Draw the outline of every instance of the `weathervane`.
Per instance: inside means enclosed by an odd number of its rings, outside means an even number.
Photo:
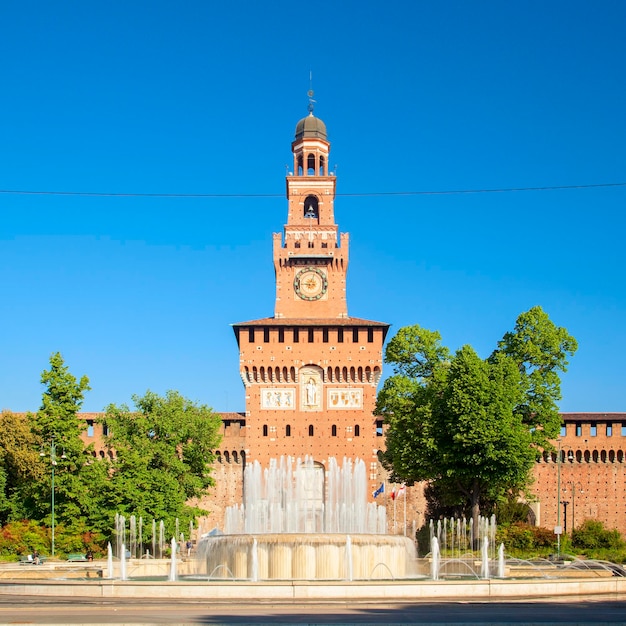
[[[310,115],[313,115],[314,105],[316,101],[313,98],[314,92],[312,88],[312,71],[310,71],[310,88],[307,94],[309,98],[308,110]]]

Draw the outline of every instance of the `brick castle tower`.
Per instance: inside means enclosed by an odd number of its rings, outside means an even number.
[[[366,463],[371,492],[377,487],[378,450],[381,446],[381,426],[374,417],[376,390],[382,372],[382,348],[389,325],[348,316],[346,290],[349,240],[348,233],[339,233],[334,216],[336,176],[328,170],[330,145],[324,123],[314,115],[311,103],[309,115],[298,122],[292,147],[293,169],[286,178],[288,213],[284,233],[273,234],[273,257],[276,279],[275,316],[233,325],[240,352],[240,371],[246,392],[246,462],[257,461],[266,468],[271,460],[282,456],[311,457],[322,471],[329,457],[359,459]]]

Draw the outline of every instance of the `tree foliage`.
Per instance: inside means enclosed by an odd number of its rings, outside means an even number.
[[[93,493],[98,493],[102,486],[103,471],[93,463],[92,446],[85,446],[80,435],[86,427],[85,421],[77,416],[84,400],[84,393],[90,389],[88,377],[82,376],[79,380],[71,373],[59,351],[50,356],[50,369],[42,371],[41,382],[45,387],[42,397],[42,404],[37,414],[29,414],[31,430],[35,438],[36,451],[38,455],[37,469],[38,477],[22,490],[23,503],[30,519],[51,522],[51,505],[52,471],[54,473],[55,520],[59,524],[78,530],[86,529],[90,519],[90,510],[95,509]]]
[[[110,455],[96,460],[92,444],[85,445],[82,436],[86,426],[85,418],[77,416],[90,383],[85,375],[78,379],[69,371],[60,352],[50,356],[50,368],[40,375],[44,389],[41,407],[37,413],[24,415],[4,411],[0,416],[0,526],[15,528],[25,519],[50,530],[52,513],[52,478],[54,474],[56,545],[60,551],[79,551],[113,534],[115,513],[143,516],[144,520],[164,520],[168,533],[173,534],[176,518],[185,528],[191,519],[204,511],[187,504],[189,500],[202,497],[213,483],[211,467],[220,438],[221,419],[207,407],[195,404],[172,390],[163,397],[148,391],[143,397],[134,396],[135,409],[110,405],[101,421],[109,428],[106,442]],[[40,539],[28,541],[43,553],[47,552]]]
[[[4,410],[0,416],[0,524],[25,517],[26,513],[22,504],[21,491],[32,482],[41,480],[43,473],[36,447],[38,441],[31,429],[29,419],[23,414],[15,414]]]
[[[560,372],[567,371],[568,357],[577,351],[577,341],[562,327],[556,326],[538,305],[518,317],[513,331],[506,333],[490,358],[491,361],[501,354],[505,354],[514,360],[522,375],[521,382],[524,395],[523,401],[516,407],[516,411],[527,425],[532,428],[533,443],[544,448],[551,449],[550,441],[556,438],[559,432],[561,421],[557,403],[561,399],[560,380]]]
[[[401,329],[386,348],[385,360],[393,366],[394,374],[386,380],[378,396],[376,413],[384,417],[388,425],[383,462],[392,472],[392,479],[406,481],[433,481],[434,491],[441,504],[470,507],[476,531],[481,504],[497,502],[508,493],[523,490],[528,482],[538,446],[550,447],[549,440],[557,435],[560,422],[557,405],[560,395],[559,371],[566,371],[567,356],[575,351],[577,342],[562,328],[556,327],[538,306],[519,316],[514,330],[506,334],[489,359],[481,359],[470,346],[464,346],[453,355],[442,345],[440,334],[414,326]]]
[[[109,473],[104,508],[112,514],[137,515],[147,519],[164,520],[166,528],[171,532],[177,517],[185,527],[190,519],[203,511],[187,505],[188,499],[201,497],[214,482],[210,474],[214,457],[213,452],[220,440],[221,419],[207,406],[195,404],[174,391],[170,391],[163,397],[149,391],[143,396],[133,396],[134,410],[124,406],[109,405],[103,418],[109,433],[105,442],[113,454],[113,459],[109,461]]]

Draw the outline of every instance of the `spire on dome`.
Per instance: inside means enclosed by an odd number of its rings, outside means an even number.
[[[312,86],[312,71],[310,71],[310,83],[309,90],[307,94],[309,98],[308,110],[310,116],[313,116],[313,113],[315,101],[313,98],[314,92]]]
[[[314,91],[310,89],[307,94],[309,98],[308,110],[310,116],[313,116],[314,106],[315,102],[317,102],[313,99]]]
[[[307,93],[309,99],[308,108],[309,115],[299,121],[296,127],[296,140],[306,137],[315,138],[320,138],[327,141],[327,134],[326,127],[322,120],[314,116],[314,106],[317,102],[313,99],[314,93],[311,87]],[[312,83],[312,72],[310,78]]]

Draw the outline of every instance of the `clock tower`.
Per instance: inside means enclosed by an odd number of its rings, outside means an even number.
[[[325,124],[315,116],[311,113],[296,125],[295,139],[292,144],[293,160],[293,172],[287,176],[288,215],[283,237],[279,232],[274,235],[274,263],[276,275],[276,295],[275,318],[338,318],[347,317],[346,290],[346,275],[348,263],[348,234],[338,234],[338,228],[334,220],[334,206],[336,177],[328,171],[330,145],[328,141]]]
[[[292,145],[293,169],[286,177],[287,219],[283,233],[273,234],[273,257],[276,279],[275,316],[233,325],[240,352],[240,371],[246,391],[246,462],[259,461],[263,467],[282,456],[311,457],[322,470],[330,457],[360,459],[366,463],[371,493],[377,486],[378,450],[382,445],[382,430],[373,413],[376,401],[376,390],[382,371],[382,348],[389,325],[348,315],[346,293],[349,239],[347,234],[339,233],[334,214],[336,178],[329,170],[330,145],[325,124],[314,115],[311,103],[308,115],[297,123]]]

